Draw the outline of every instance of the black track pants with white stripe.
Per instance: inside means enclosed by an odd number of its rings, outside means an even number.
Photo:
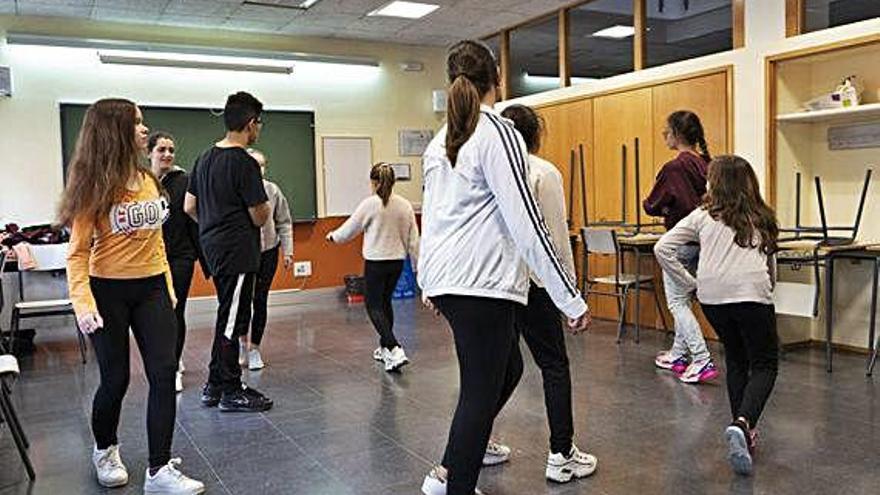
[[[213,279],[219,304],[215,328],[215,333],[210,362],[208,384],[226,391],[231,391],[241,387],[241,370],[238,363],[239,355],[239,336],[247,334],[250,323],[256,273],[233,275],[215,275]]]

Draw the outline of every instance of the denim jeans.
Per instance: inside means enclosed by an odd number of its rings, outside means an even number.
[[[700,325],[693,312],[691,305],[693,294],[688,288],[683,287],[664,271],[663,275],[664,287],[668,308],[674,319],[675,338],[671,351],[672,357],[678,357],[690,355],[692,361],[702,361],[710,358],[710,356]],[[695,273],[699,256],[699,246],[686,245],[679,248],[677,254],[679,260],[691,273]]]

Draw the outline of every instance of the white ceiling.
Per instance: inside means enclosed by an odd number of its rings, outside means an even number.
[[[0,0],[0,15],[47,16],[105,21],[232,30],[242,30],[268,33],[384,41],[412,44],[445,45],[464,38],[481,37],[572,3],[570,0],[421,0],[441,5],[439,9],[419,20],[371,17],[366,14],[386,4],[389,0],[321,0],[307,11],[242,4],[244,0]],[[282,5],[296,5],[302,0],[261,0],[267,3]]]

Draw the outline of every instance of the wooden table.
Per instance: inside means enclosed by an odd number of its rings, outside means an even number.
[[[836,260],[845,259],[870,260],[874,262],[874,281],[872,289],[871,322],[869,328],[869,348],[877,349],[874,340],[874,313],[876,309],[877,287],[877,280],[880,273],[880,242],[874,241],[856,241],[850,244],[825,246],[821,245],[819,240],[794,240],[779,243],[780,250],[777,254],[777,263],[786,264],[813,263],[816,271],[816,284],[820,281],[818,269],[823,261],[825,269],[825,311],[826,319],[825,323],[826,343],[826,371],[830,373],[833,368],[833,327],[834,265]],[[869,362],[867,371],[869,376],[873,368],[873,363]],[[815,295],[818,299],[818,289]]]

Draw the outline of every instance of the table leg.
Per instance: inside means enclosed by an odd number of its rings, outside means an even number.
[[[826,342],[826,372],[832,373],[832,363],[833,355],[832,344],[833,322],[833,298],[834,294],[833,285],[834,263],[834,255],[830,254],[826,257],[825,286],[825,310]]]
[[[868,362],[866,373],[867,376],[871,376],[877,355],[877,346],[875,340],[875,328],[876,320],[877,298],[878,277],[880,277],[880,258],[874,258],[873,275],[871,295],[871,300],[868,345],[871,352],[871,356]]]

